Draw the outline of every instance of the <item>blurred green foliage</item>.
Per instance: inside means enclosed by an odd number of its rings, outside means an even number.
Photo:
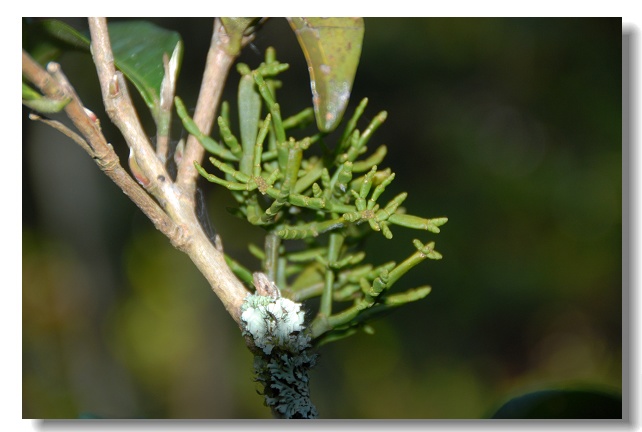
[[[582,387],[617,393],[622,390],[622,196],[621,19],[482,19],[366,18],[362,57],[354,83],[351,105],[368,96],[367,118],[385,108],[390,118],[377,132],[376,142],[388,145],[387,165],[399,174],[389,194],[407,191],[414,199],[405,203],[410,214],[448,214],[450,227],[439,235],[443,260],[409,272],[402,283],[407,287],[432,284],[430,296],[374,323],[375,335],[360,334],[322,348],[318,367],[312,371],[312,396],[322,418],[478,418],[491,415],[507,398],[536,390]],[[23,418],[76,418],[87,413],[108,418],[269,418],[251,380],[251,358],[233,322],[188,259],[173,248],[72,142],[43,126],[23,120]],[[253,45],[245,49],[240,61],[258,64],[267,46],[275,46],[280,59],[291,64],[280,98],[294,113],[310,105],[306,62],[285,19],[266,21]],[[179,31],[185,43],[184,64],[177,90],[186,102],[195,99],[212,26],[210,19],[157,19],[156,24]],[[214,226],[222,236],[226,252],[253,269],[260,265],[246,250],[247,242],[262,239],[260,228],[249,227],[224,211],[232,202],[228,193],[203,183]],[[90,61],[74,54],[61,58],[62,67],[89,108],[105,119]],[[367,243],[368,255],[378,263],[404,256],[412,234],[399,231],[393,243],[377,236]],[[106,120],[102,128],[124,159],[128,151]],[[233,101],[238,79],[230,75],[225,99]],[[87,25],[81,20],[69,20],[79,29]]]

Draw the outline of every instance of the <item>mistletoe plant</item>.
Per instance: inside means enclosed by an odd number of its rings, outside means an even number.
[[[215,114],[200,102],[218,102],[221,84],[220,56],[228,70],[242,46],[250,40],[261,21],[254,19],[217,20],[210,54],[212,70],[207,70],[194,118],[190,116],[181,98],[172,96],[180,57],[180,43],[164,57],[162,79],[149,103],[159,130],[155,153],[132,112],[122,75],[115,69],[105,20],[90,19],[91,45],[108,113],[121,130],[130,147],[129,169],[144,191],[121,176],[118,163],[113,160],[95,118],[79,110],[80,101],[63,79],[56,65],[49,64],[49,73],[39,70],[23,52],[23,69],[45,96],[29,94],[27,104],[37,110],[47,101],[54,111],[63,107],[86,138],[80,137],[56,122],[43,120],[80,142],[108,174],[118,171],[117,182],[132,197],[176,247],[186,252],[207,278],[239,326],[255,359],[256,380],[262,384],[266,404],[277,418],[315,418],[318,414],[310,398],[308,370],[316,363],[315,347],[353,334],[360,329],[371,332],[368,323],[382,312],[425,297],[431,291],[428,286],[397,292],[391,289],[407,271],[426,259],[441,259],[432,242],[413,241],[414,250],[403,262],[369,263],[363,241],[374,232],[392,240],[392,225],[438,233],[447,218],[427,218],[406,214],[402,205],[408,196],[405,192],[386,199],[385,192],[396,174],[382,165],[388,149],[384,144],[369,153],[368,145],[388,114],[380,111],[364,129],[357,128],[369,102],[364,98],[346,123],[336,143],[328,141],[341,119],[356,67],[355,56],[336,55],[349,44],[346,34],[333,35],[330,46],[317,34],[327,28],[317,19],[289,19],[310,64],[314,106],[284,118],[287,108],[277,103],[278,75],[289,67],[276,59],[275,49],[267,49],[265,60],[254,69],[240,62],[236,67],[241,76],[238,92],[239,135],[233,134],[227,102],[222,104],[221,114],[217,119],[220,141],[208,136]],[[211,241],[197,215],[194,188],[197,173],[208,181],[229,189],[237,204],[233,213],[266,231],[263,245],[249,245],[249,250],[262,264],[260,269],[249,269],[223,253],[221,233]],[[172,157],[179,171],[174,179],[167,172],[169,123],[172,103],[190,138],[177,145]],[[319,133],[299,138],[296,133],[316,120]],[[363,32],[362,20],[343,21],[345,31]],[[306,317],[304,302],[319,297],[318,309]],[[204,149],[210,153],[210,167],[202,163]],[[218,95],[208,96],[215,77]],[[323,76],[347,66],[346,74]],[[140,67],[128,75],[141,76]]]

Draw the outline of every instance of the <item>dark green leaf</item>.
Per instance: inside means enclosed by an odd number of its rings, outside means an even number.
[[[161,84],[165,75],[163,63],[163,55],[166,54],[170,60],[175,56],[176,62],[176,67],[174,71],[174,79],[177,74],[182,56],[182,42],[180,36],[177,32],[167,30],[145,21],[128,21],[109,24],[110,37],[116,65],[138,89],[156,120],[159,114]]]
[[[182,55],[182,40],[177,32],[164,29],[144,20],[109,23],[110,38],[116,67],[134,84],[150,109],[157,123],[160,123],[160,91],[164,76],[163,55],[167,54],[168,58],[173,60],[173,80],[177,76]],[[90,38],[59,20],[46,20],[31,24],[27,33],[31,35],[23,41],[38,53],[38,59],[49,61],[64,50],[75,49],[89,50]]]
[[[289,23],[295,32],[300,45],[305,55],[309,68],[313,100],[318,128],[324,132],[331,132],[338,125],[347,106],[360,57],[364,32],[363,18],[288,18]]]
[[[505,403],[491,418],[498,419],[622,419],[622,403],[621,396],[594,391],[580,390],[544,390],[530,393],[514,398]]]
[[[23,22],[23,38],[22,42],[23,48],[38,62],[43,65],[50,61],[55,60],[63,51],[80,50],[89,50],[89,39],[84,35],[62,21],[54,20],[31,21],[25,19]]]

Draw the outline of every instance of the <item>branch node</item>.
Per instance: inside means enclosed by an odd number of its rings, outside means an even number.
[[[119,88],[118,75],[114,74],[111,79],[109,83],[109,94],[112,98],[113,97],[117,96],[120,90]]]
[[[188,230],[184,229],[183,226],[176,224],[174,227],[173,232],[170,238],[171,243],[177,250],[185,251],[189,245],[191,241],[191,237]]]
[[[56,73],[59,71],[60,67],[60,65],[56,62],[49,62],[46,67],[47,71],[52,74]]]
[[[222,240],[220,236],[221,235],[216,234],[214,240],[214,244],[217,250],[222,253],[224,252]]]

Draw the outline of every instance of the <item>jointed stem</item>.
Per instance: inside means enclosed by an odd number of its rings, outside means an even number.
[[[328,317],[332,314],[332,296],[335,273],[333,266],[338,259],[344,240],[344,235],[337,233],[333,233],[329,235],[329,240],[327,256],[327,267],[325,271],[325,280],[324,289],[321,298],[321,303],[319,311],[320,315]]]
[[[312,337],[318,337],[327,332],[347,334],[371,314],[419,298],[429,291],[424,288],[390,296],[387,290],[407,271],[426,258],[440,259],[440,255],[433,250],[433,244],[424,245],[416,241],[417,251],[399,265],[388,263],[374,268],[370,265],[357,266],[366,257],[364,252],[351,252],[354,242],[344,247],[344,239],[351,236],[358,241],[366,231],[356,226],[365,223],[388,238],[392,238],[391,224],[438,232],[446,218],[425,219],[406,214],[401,207],[407,196],[405,192],[397,195],[384,205],[377,202],[396,176],[388,169],[378,171],[377,167],[387,153],[387,146],[381,146],[369,157],[358,160],[367,150],[366,145],[374,132],[386,119],[386,111],[379,113],[362,133],[355,126],[365,109],[367,100],[361,102],[334,151],[327,150],[322,157],[313,156],[304,161],[303,152],[311,143],[322,138],[323,133],[298,141],[285,135],[286,130],[309,120],[312,110],[304,111],[283,121],[274,92],[277,82],[269,77],[286,68],[277,62],[269,49],[264,63],[252,72],[247,65],[238,65],[242,76],[239,92],[245,94],[241,113],[242,145],[238,143],[225,121],[220,120],[221,135],[228,148],[207,142],[207,138],[196,129],[195,134],[229,164],[211,157],[211,162],[226,175],[224,179],[208,173],[200,165],[194,164],[205,178],[230,189],[240,205],[240,211],[250,223],[263,226],[268,232],[263,255],[264,269],[270,280],[277,282],[284,295],[292,299],[301,300],[315,296],[321,296],[319,311],[310,326]],[[327,247],[313,249],[316,253],[287,253],[281,240],[300,239],[306,241],[306,247],[314,247],[320,244],[315,238],[326,232],[330,234]],[[268,117],[261,124],[259,117],[259,94],[269,111]],[[353,305],[333,314],[333,301],[352,301]],[[267,207],[259,205],[262,195],[274,199]],[[186,126],[193,127],[190,117],[181,115]],[[287,279],[291,276],[297,276],[289,288]],[[308,258],[317,261],[306,265],[300,264]],[[227,159],[222,157],[224,150],[229,152]],[[356,178],[354,173],[365,173]],[[248,137],[255,136],[253,143]]]
[[[268,277],[271,281],[277,281],[277,270],[279,255],[279,250],[281,242],[279,237],[273,234],[268,234],[265,239],[265,255],[264,266],[265,272]]]

